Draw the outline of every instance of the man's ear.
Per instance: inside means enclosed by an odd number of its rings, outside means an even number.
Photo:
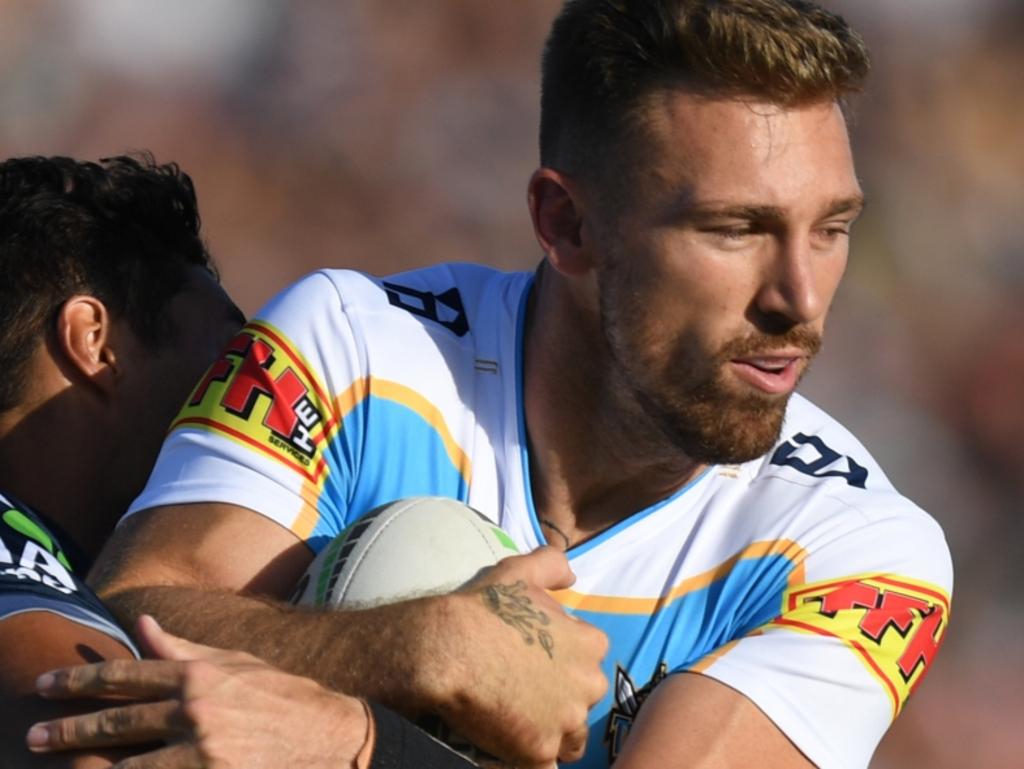
[[[583,231],[583,205],[577,189],[565,175],[552,169],[542,167],[535,171],[530,180],[528,190],[528,202],[535,235],[551,266],[564,275],[583,275],[593,266],[590,255],[584,244]]]
[[[104,303],[95,297],[87,295],[75,295],[64,302],[57,315],[55,344],[59,353],[67,367],[101,390],[108,392],[113,388],[120,372],[117,357],[112,346],[112,319]]]

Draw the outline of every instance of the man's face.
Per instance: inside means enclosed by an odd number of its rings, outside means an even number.
[[[844,117],[834,102],[787,108],[747,101],[702,99],[680,91],[664,91],[646,107],[623,188],[600,204],[592,245],[596,259],[601,322],[620,384],[676,446],[697,462],[716,463],[746,462],[767,452],[779,437],[786,403],[819,346],[826,316],[847,261],[849,228],[862,208]]]
[[[126,380],[118,397],[118,420],[126,432],[121,442],[130,449],[123,452],[117,477],[124,485],[125,506],[141,491],[155,460],[168,427],[194,386],[207,368],[244,323],[244,317],[213,277],[201,267],[191,269],[183,289],[172,298],[165,309],[168,325],[173,331],[156,350],[149,349],[128,329],[121,355],[128,355]]]

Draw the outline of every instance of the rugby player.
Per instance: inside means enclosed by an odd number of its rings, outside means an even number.
[[[533,274],[509,274],[477,266],[445,265],[384,278],[339,271],[320,271],[283,292],[230,344],[180,413],[146,489],[112,540],[96,584],[127,618],[150,611],[175,632],[205,643],[242,648],[347,691],[381,699],[412,714],[432,709],[483,749],[527,766],[579,759],[586,769],[712,766],[862,767],[931,664],[947,626],[952,573],[948,547],[936,522],[895,490],[870,454],[846,429],[793,391],[820,346],[828,310],[845,268],[851,229],[864,204],[847,134],[844,100],[860,88],[869,68],[864,44],[842,19],[805,0],[570,0],[554,22],[543,57],[540,167],[529,183],[529,207],[544,259]],[[514,618],[468,591],[372,613],[309,614],[253,599],[245,590],[282,600],[318,550],[348,524],[381,502],[422,493],[458,497],[493,518],[526,550],[548,542],[566,549],[577,583],[551,596],[529,579],[506,580],[499,567],[493,589],[523,611]],[[589,737],[582,741],[583,711],[596,698],[590,665],[604,651],[589,622],[611,639],[602,671],[609,690],[589,712]],[[536,644],[539,610],[552,619],[550,656]],[[560,609],[588,622],[565,626]]]
[[[375,728],[381,739],[427,740],[378,707],[376,728],[362,702],[330,692],[308,679],[282,673],[248,655],[189,644],[162,632],[150,618],[139,625],[146,651],[164,661],[137,662],[137,648],[82,579],[117,519],[144,485],[168,425],[194,382],[246,320],[221,288],[199,233],[199,218],[191,180],[174,165],[157,165],[148,155],[85,163],[66,158],[20,158],[0,162],[0,269],[4,289],[0,304],[0,362],[5,375],[0,381],[0,673],[0,767],[102,767],[131,752],[94,748],[58,756],[32,756],[26,745],[26,733],[33,722],[83,709],[36,697],[35,679],[52,668],[103,659],[116,660],[114,670],[142,670],[155,679],[151,687],[134,691],[176,717],[173,731],[144,737],[174,740],[158,759],[192,761],[211,754],[236,766],[357,766],[369,765]],[[281,738],[301,728],[314,730],[302,744]],[[446,750],[440,767],[469,765]],[[203,712],[187,710],[201,699]],[[242,724],[225,717],[239,713]]]

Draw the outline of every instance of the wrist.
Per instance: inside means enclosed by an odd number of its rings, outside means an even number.
[[[408,671],[409,698],[403,700],[401,709],[408,715],[441,714],[460,699],[464,682],[465,638],[471,629],[465,621],[467,597],[458,592],[419,600],[418,617],[413,630],[415,641]]]

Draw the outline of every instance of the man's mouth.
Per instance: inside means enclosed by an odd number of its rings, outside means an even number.
[[[775,395],[787,394],[795,388],[802,372],[807,357],[805,353],[787,352],[780,354],[776,353],[762,356],[746,356],[730,360],[729,366],[739,379],[765,393]]]

